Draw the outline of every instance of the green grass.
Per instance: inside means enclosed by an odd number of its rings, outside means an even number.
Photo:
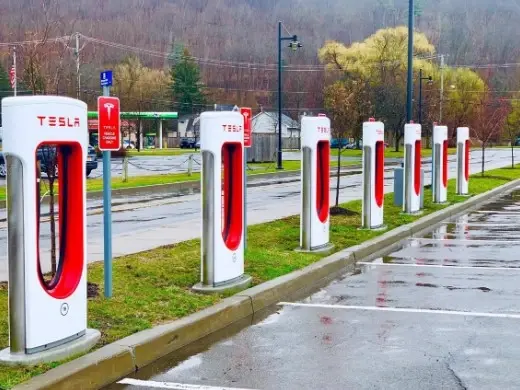
[[[114,299],[109,300],[103,299],[103,263],[97,263],[88,265],[88,281],[100,285],[100,297],[89,299],[88,308],[88,326],[102,331],[102,337],[97,347],[113,342],[121,338],[159,324],[175,320],[210,306],[221,300],[224,296],[211,296],[195,294],[189,289],[199,280],[200,252],[200,240],[193,240],[133,255],[118,258],[114,263],[113,276]],[[293,249],[299,245],[299,216],[295,216],[272,222],[253,226],[248,228],[249,246],[246,252],[246,272],[253,277],[255,285],[299,269],[318,261],[326,255],[297,253]],[[385,223],[388,229],[384,231],[360,230],[361,214],[361,201],[352,201],[342,206],[356,213],[352,216],[331,216],[331,240],[338,250],[352,246],[382,234],[387,231],[420,218],[403,214],[400,207],[393,206],[393,194],[386,194],[385,199]],[[503,168],[487,172],[486,176],[474,175],[470,181],[470,191],[473,195],[482,193],[520,177],[520,169]],[[0,367],[0,389],[8,388],[59,365],[55,363],[31,368],[14,368]],[[6,347],[8,343],[7,304],[7,289],[5,284],[0,284],[0,347]],[[432,204],[430,190],[425,190],[425,207],[423,216],[447,206]],[[463,201],[468,198],[455,196],[455,181],[450,179],[448,200],[453,204]]]

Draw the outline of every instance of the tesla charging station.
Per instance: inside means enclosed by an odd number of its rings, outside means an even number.
[[[433,200],[436,203],[447,203],[448,166],[448,130],[447,126],[440,126],[434,125],[433,132],[433,144],[432,167],[432,178]]]
[[[329,241],[330,214],[329,210],[330,184],[330,119],[324,116],[316,117],[303,117],[301,123],[302,167],[301,180],[302,186],[300,232],[300,251],[325,251],[333,248]]]
[[[470,158],[470,152],[469,127],[458,127],[457,130],[457,195],[468,195],[469,191]]]
[[[404,178],[403,182],[404,190],[404,197],[403,210],[407,213],[411,214],[420,212],[421,202],[421,125],[419,124],[410,123],[405,125],[404,136]]]
[[[100,332],[87,329],[86,230],[86,161],[88,148],[87,105],[80,101],[68,98],[48,96],[6,98],[2,100],[3,137],[3,151],[6,157],[7,171],[7,202],[9,297],[9,327],[10,347],[0,352],[0,361],[6,364],[33,364],[38,362],[55,361],[89,349],[98,341]],[[42,269],[40,243],[40,182],[36,150],[49,146],[55,153],[58,171],[59,214],[56,220],[59,233],[57,239],[57,270],[52,279],[46,278]]]
[[[371,119],[363,124],[363,194],[362,217],[362,224],[363,228],[372,229],[383,228],[384,186],[384,124]]]
[[[251,282],[251,277],[244,275],[244,221],[243,217],[244,197],[244,118],[239,112],[203,112],[200,118],[200,135],[202,159],[202,173],[201,177],[202,199],[201,278],[201,282],[194,287],[195,291],[207,293],[218,292],[228,289],[248,286]]]

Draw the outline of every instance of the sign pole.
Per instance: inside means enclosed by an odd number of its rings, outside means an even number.
[[[111,195],[111,151],[103,151],[103,198],[104,220],[104,294],[106,298],[112,298],[112,236]],[[110,86],[103,86],[103,96],[110,96]]]
[[[244,250],[248,249],[247,248],[247,230],[248,232],[247,225],[247,152],[248,148],[244,148],[244,161],[243,182],[243,190],[244,198],[243,207],[244,229]]]
[[[247,160],[248,150],[251,146],[252,140],[252,109],[244,107],[240,109],[240,111],[244,120],[244,161],[243,184],[243,189],[244,199],[243,206],[244,240],[244,250],[248,249],[247,248],[247,184]]]
[[[114,97],[110,97],[110,88],[112,85],[112,70],[107,70],[100,73],[100,84],[103,90],[103,97],[98,97],[98,129],[99,149],[103,151],[103,201],[104,243],[104,294],[106,298],[111,298],[113,293],[112,282],[112,234],[111,195],[111,150],[119,150],[121,145],[120,122],[120,108],[119,99]]]

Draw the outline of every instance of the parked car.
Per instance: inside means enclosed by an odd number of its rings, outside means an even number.
[[[180,144],[180,148],[183,149],[190,149],[196,148],[197,144],[197,140],[194,138],[190,138],[186,137],[188,138],[181,138]],[[199,146],[200,148],[200,144],[199,142]]]
[[[123,140],[123,145],[122,145],[124,149],[135,149],[135,147],[134,143],[128,140]]]
[[[52,159],[55,152],[55,148],[46,148],[45,151],[40,147],[37,151],[37,160],[40,161],[40,166],[43,173],[47,171],[45,164],[48,159]],[[93,170],[97,169],[98,165],[97,157],[95,148],[89,145],[86,166],[86,176],[89,176]],[[0,153],[0,177],[5,177],[7,173],[5,159],[3,153]],[[56,170],[56,174],[58,173]]]
[[[348,140],[343,138],[342,139],[334,138],[331,141],[330,147],[333,148],[338,149],[336,148],[341,148],[345,147],[348,143]]]
[[[7,173],[5,160],[4,157],[4,155],[1,151],[0,153],[0,177],[5,178]]]

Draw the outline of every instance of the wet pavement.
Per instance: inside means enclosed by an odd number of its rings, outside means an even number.
[[[346,275],[301,301],[280,303],[277,311],[230,336],[201,342],[162,360],[135,375],[109,387],[115,389],[400,389],[520,389],[520,263],[520,187],[516,191],[452,221],[441,224],[431,233],[403,241],[399,248],[372,262],[359,262],[356,272]]]
[[[201,207],[199,194],[165,197],[151,194],[113,199],[118,205],[114,208],[112,229],[113,237],[113,255],[116,257],[139,252],[200,237],[201,225]],[[249,225],[267,222],[286,217],[299,214],[301,186],[300,182],[292,182],[259,187],[249,188],[247,197],[248,221]],[[87,216],[88,262],[103,261],[103,215],[98,211]],[[362,198],[362,174],[340,177],[340,203]],[[496,149],[486,154],[486,169],[508,166],[510,162],[510,151],[505,149]],[[42,256],[42,267],[44,271],[50,270],[50,236],[49,223],[42,225],[40,236],[40,245]],[[7,281],[7,231],[5,223],[0,223],[0,281]],[[472,152],[470,172],[474,173],[480,171],[480,152]],[[393,192],[393,170],[388,170],[385,174],[385,193]],[[454,179],[456,167],[455,158],[451,156],[449,165],[450,169],[449,177]],[[425,184],[430,184],[431,180],[430,164],[425,163]],[[92,210],[101,205],[101,199],[89,201],[87,207]],[[331,200],[335,197],[336,178],[331,178]],[[520,157],[520,151],[516,157]]]

